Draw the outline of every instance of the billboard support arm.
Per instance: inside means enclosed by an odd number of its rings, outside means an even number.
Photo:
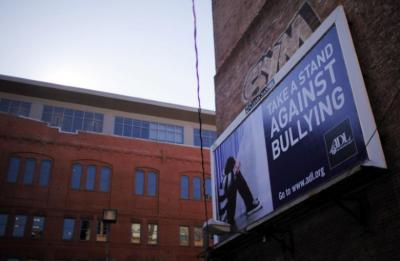
[[[284,252],[288,251],[293,259],[294,257],[295,259],[295,248],[293,234],[292,229],[288,230],[276,231],[271,231],[267,233],[263,236],[263,242],[266,242],[267,238],[268,237],[269,237],[275,241],[280,244],[282,251]]]
[[[336,205],[351,217],[361,226],[366,230],[368,230],[368,229],[369,205],[365,193],[362,193],[359,197],[350,199],[345,199],[335,200]]]

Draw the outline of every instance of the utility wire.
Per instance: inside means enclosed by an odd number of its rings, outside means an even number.
[[[199,63],[197,43],[197,22],[196,15],[195,0],[192,0],[192,7],[194,26],[194,41],[195,57],[196,61],[195,66],[196,71],[197,87],[198,110],[199,133],[200,141],[200,147],[201,161],[202,173],[203,193],[203,197],[205,212],[206,235],[208,236],[208,213],[206,193],[205,175],[204,160],[203,140],[202,133],[202,119],[201,115],[202,115],[200,95],[200,90],[199,67]],[[206,242],[208,241],[207,239]]]
[[[376,123],[376,127],[372,134],[371,135],[368,140],[365,144],[366,147],[368,147],[368,146],[377,132],[379,127],[384,123],[385,117],[389,114],[386,110],[383,114],[383,116],[380,121]],[[393,104],[397,99],[399,94],[400,94],[400,90],[397,90],[397,91],[394,96],[394,97],[391,101],[387,108],[388,108],[387,110],[391,110],[390,109]]]

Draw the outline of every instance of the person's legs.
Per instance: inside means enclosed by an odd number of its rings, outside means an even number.
[[[232,182],[227,190],[227,200],[228,198],[227,207],[227,220],[229,224],[234,225],[235,225],[235,221],[234,221],[236,209],[236,199],[237,189],[234,183],[235,182]]]
[[[255,200],[248,186],[246,181],[242,175],[240,171],[239,170],[236,174],[236,183],[237,189],[241,197],[242,197],[246,207],[246,212],[254,211],[256,209],[261,206],[257,198]]]
[[[246,206],[246,209],[248,209],[252,206],[253,202],[254,199],[250,190],[247,184],[240,171],[238,171],[235,176],[236,180],[237,188],[239,192],[239,193],[243,199]]]

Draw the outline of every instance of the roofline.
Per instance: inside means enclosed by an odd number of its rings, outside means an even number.
[[[186,106],[140,98],[117,94],[63,85],[10,76],[0,74],[0,81],[14,83],[10,86],[0,85],[0,91],[41,98],[81,104],[97,107],[105,108],[154,116],[158,116],[175,119],[195,122],[197,119],[198,109],[193,107]],[[202,109],[202,115],[204,118],[204,123],[208,124],[215,125],[215,111]],[[93,101],[93,98],[97,98],[98,102]]]

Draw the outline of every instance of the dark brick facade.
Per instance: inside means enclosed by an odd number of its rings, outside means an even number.
[[[202,226],[205,217],[203,200],[180,200],[180,175],[190,176],[190,182],[194,176],[201,177],[201,166],[199,148],[88,133],[71,134],[61,133],[56,129],[48,127],[43,123],[7,115],[2,113],[0,117],[0,167],[1,171],[0,190],[0,213],[9,215],[6,235],[0,237],[0,260],[10,257],[17,257],[21,260],[35,259],[40,260],[105,260],[105,243],[95,241],[96,227],[92,221],[91,230],[91,240],[82,242],[79,238],[79,219],[86,218],[95,221],[101,219],[103,208],[114,208],[118,210],[118,222],[111,227],[110,242],[110,253],[114,260],[197,260],[196,256],[202,251],[202,247],[195,247],[193,243],[193,228]],[[49,186],[41,188],[37,182],[37,171],[32,185],[23,185],[21,177],[17,183],[7,183],[7,171],[11,155],[24,155],[37,158],[50,158],[53,162]],[[111,167],[111,184],[109,192],[99,192],[97,185],[94,191],[74,190],[70,188],[72,165],[75,161],[91,164],[107,165]],[[136,168],[152,170],[158,174],[158,184],[156,197],[134,195],[134,174]],[[43,239],[30,239],[33,215],[42,215],[46,218]],[[13,216],[18,215],[28,215],[24,238],[12,237]],[[76,219],[74,239],[70,241],[62,240],[63,218],[71,217]],[[148,245],[146,232],[148,223],[158,224],[158,245]],[[141,244],[130,243],[131,222],[139,222],[142,226]],[[190,246],[179,246],[179,225],[190,226]],[[209,176],[209,151],[205,150],[207,176]],[[210,200],[207,208],[211,210]]]
[[[400,39],[400,2],[396,1],[307,1],[322,22],[338,5],[343,5],[348,21],[373,112],[377,125],[389,170],[377,175],[374,171],[364,170],[358,173],[366,178],[351,179],[329,191],[314,202],[300,207],[301,216],[298,212],[287,213],[275,220],[232,244],[239,247],[234,251],[221,250],[215,253],[218,258],[229,260],[400,260],[400,254],[400,174],[400,118],[397,112],[400,110],[400,50],[398,46]],[[242,97],[242,90],[246,75],[250,69],[257,61],[276,41],[283,34],[304,1],[280,1],[213,0],[213,14],[217,72],[215,78],[217,130],[221,133],[245,107]],[[336,202],[343,198],[362,199],[365,212],[361,212],[364,222],[357,222],[352,216],[358,207],[346,201],[352,210],[351,215],[344,210],[342,202]],[[266,233],[272,230],[276,232],[284,229],[285,233]],[[288,230],[293,242],[289,242]]]

